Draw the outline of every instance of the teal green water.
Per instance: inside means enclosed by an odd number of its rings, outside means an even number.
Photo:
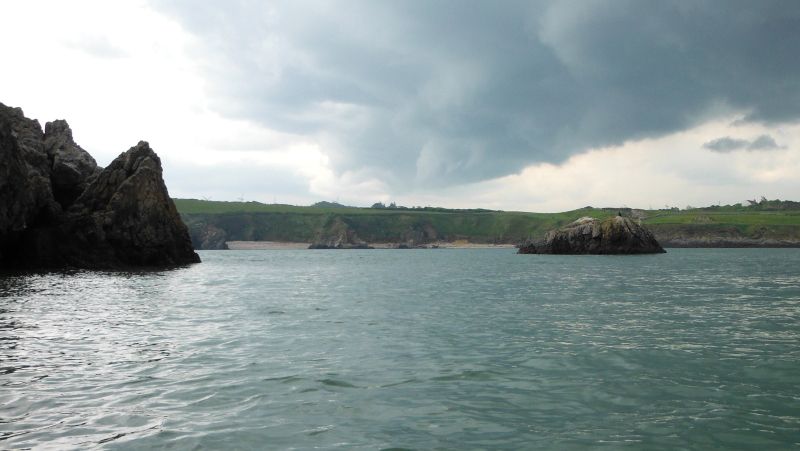
[[[516,255],[508,250],[202,251],[203,264],[162,272],[89,272],[32,274],[0,277],[0,449],[352,450],[683,449],[796,449],[800,444],[800,250],[670,250],[669,254],[637,257]]]

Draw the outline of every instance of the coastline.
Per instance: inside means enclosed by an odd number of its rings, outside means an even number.
[[[281,242],[272,241],[228,241],[227,243],[229,250],[307,250],[312,243]],[[457,243],[438,243],[422,246],[416,249],[422,248],[433,249],[514,249],[516,245],[510,244],[481,244],[456,242]],[[397,244],[385,243],[370,243],[369,245],[377,249],[397,249]]]
[[[769,240],[723,239],[713,239],[677,240],[673,239],[661,241],[663,248],[800,248],[800,242]],[[267,241],[227,241],[229,250],[309,250],[310,243]],[[412,249],[512,249],[517,247],[512,244],[485,244],[458,242],[452,243],[441,242],[419,246]],[[397,244],[389,243],[368,243],[375,249],[398,249]]]

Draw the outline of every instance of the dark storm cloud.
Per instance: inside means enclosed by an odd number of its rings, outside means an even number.
[[[746,121],[777,123],[798,121],[800,113],[800,1],[542,1],[538,2],[432,1],[321,1],[223,2],[195,0],[161,0],[154,4],[198,37],[197,55],[202,62],[214,108],[226,116],[250,119],[283,131],[313,135],[335,150],[331,160],[337,170],[395,174],[389,182],[399,190],[413,185],[434,186],[482,180],[519,171],[525,165],[541,162],[558,163],[590,147],[617,145],[627,140],[661,136],[696,125],[721,112],[747,111]]]
[[[727,137],[719,138],[703,144],[703,147],[716,152],[725,153],[743,149],[750,151],[759,150],[773,150],[781,148],[771,136],[767,135],[762,135],[752,141]]]

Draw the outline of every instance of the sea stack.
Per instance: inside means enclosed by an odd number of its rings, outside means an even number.
[[[518,254],[609,255],[620,255],[653,254],[666,252],[657,241],[651,232],[644,227],[641,222],[619,216],[605,220],[587,217],[581,218],[564,227],[548,232],[543,240],[527,243],[519,249]]]
[[[142,141],[118,157],[105,169],[99,167],[91,156],[73,141],[71,128],[62,120],[47,123],[43,133],[38,121],[26,118],[21,109],[8,107],[0,103],[0,267],[7,269],[46,269],[69,268],[111,269],[143,266],[164,267],[200,262],[199,256],[194,252],[188,229],[181,219],[164,183],[160,159],[146,142]]]

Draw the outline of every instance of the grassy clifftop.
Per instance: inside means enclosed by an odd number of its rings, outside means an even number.
[[[251,202],[226,202],[174,199],[178,210],[189,227],[197,248],[216,248],[226,240],[302,242],[312,242],[344,223],[361,239],[369,243],[405,243],[418,244],[464,240],[474,243],[518,244],[530,237],[539,237],[548,231],[585,216],[603,219],[618,214],[640,218],[665,246],[739,246],[800,245],[800,210],[783,208],[787,202],[775,204],[770,208],[762,204],[751,207],[716,207],[682,210],[647,210],[586,208],[560,213],[536,213],[493,211],[480,209],[406,208],[357,208],[328,203],[305,207]]]

